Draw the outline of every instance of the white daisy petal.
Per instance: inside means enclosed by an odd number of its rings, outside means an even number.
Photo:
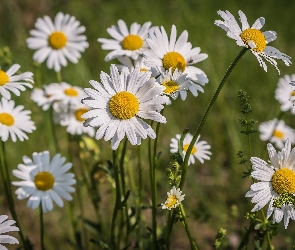
[[[257,59],[261,67],[267,72],[267,67],[262,57],[267,61],[271,63],[277,70],[280,75],[280,72],[277,66],[277,63],[275,59],[281,59],[288,66],[291,64],[290,57],[276,49],[266,45],[270,42],[276,39],[276,32],[272,31],[261,32],[260,29],[265,25],[265,19],[262,17],[258,18],[250,28],[247,19],[245,15],[242,11],[239,11],[240,20],[242,25],[242,31],[234,17],[229,11],[219,11],[217,12],[225,21],[217,20],[213,23],[218,26],[227,32],[227,36],[235,40],[238,46],[243,46],[250,49]]]
[[[22,187],[15,192],[18,199],[23,199],[29,197],[27,204],[27,206],[36,209],[41,201],[42,208],[45,213],[53,209],[53,200],[58,206],[63,207],[63,202],[60,197],[70,200],[70,196],[69,192],[75,191],[71,185],[75,184],[74,174],[66,172],[71,168],[72,164],[70,163],[65,163],[65,158],[58,154],[56,154],[50,162],[50,156],[48,150],[40,153],[33,153],[33,161],[26,157],[24,159],[25,165],[21,164],[18,165],[18,171],[13,171],[14,175],[19,178],[22,171],[23,175],[20,176],[26,181],[14,182],[11,184]],[[33,187],[27,187],[28,183]]]

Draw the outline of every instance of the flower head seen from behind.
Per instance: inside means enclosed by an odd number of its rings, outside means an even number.
[[[13,170],[13,175],[22,180],[20,181],[14,181],[12,184],[19,187],[15,192],[18,199],[22,200],[23,199],[28,198],[27,207],[31,207],[32,209],[36,209],[41,204],[43,212],[51,211],[53,207],[53,201],[60,207],[64,206],[62,198],[68,200],[72,200],[72,196],[69,194],[76,190],[72,187],[76,182],[73,173],[68,173],[68,170],[72,167],[72,163],[65,163],[66,159],[59,154],[56,154],[50,161],[50,155],[48,151],[43,152],[39,153],[34,152],[31,159],[25,155],[23,159],[24,164],[19,164],[17,169]]]
[[[188,162],[189,165],[195,163],[195,159],[199,160],[202,163],[204,163],[204,160],[210,160],[211,151],[210,153],[209,149],[212,147],[205,141],[199,141],[200,137],[201,136],[199,136],[194,145]],[[170,148],[170,153],[174,153],[178,152],[178,145],[180,138],[181,140],[181,136],[182,135],[178,134],[175,136],[176,137],[171,139]],[[183,143],[183,147],[182,154],[183,158],[184,158],[190,143],[193,137],[190,133],[187,133],[184,138]]]
[[[85,35],[83,35],[85,29],[75,17],[59,12],[55,17],[54,22],[50,17],[46,16],[42,18],[38,18],[35,24],[36,29],[30,30],[31,37],[27,39],[27,46],[31,49],[36,50],[32,58],[39,63],[43,63],[47,59],[47,66],[49,69],[53,69],[57,72],[60,71],[62,66],[67,66],[67,59],[73,63],[77,63],[79,58],[81,57],[81,53],[89,46]]]
[[[173,99],[177,99],[179,92],[183,101],[186,97],[186,92],[192,84],[190,80],[186,78],[187,74],[182,73],[176,69],[172,73],[172,68],[171,68],[159,77],[158,78],[159,83],[165,87],[165,89],[163,93],[164,94],[173,98]]]
[[[265,63],[262,58],[263,58],[270,63],[280,72],[278,68],[276,59],[281,59],[288,67],[291,63],[291,57],[281,52],[277,49],[273,47],[266,45],[270,42],[276,40],[277,36],[276,31],[269,31],[261,32],[260,29],[265,25],[265,19],[262,17],[258,18],[250,28],[250,26],[244,13],[240,9],[238,12],[242,26],[241,29],[235,18],[229,11],[220,11],[216,12],[225,20],[215,20],[214,24],[221,28],[227,32],[227,36],[235,40],[238,46],[243,46],[250,49],[257,59],[261,67],[267,72],[267,67]]]
[[[16,95],[18,96],[20,95],[20,91],[24,91],[25,87],[32,88],[31,82],[32,83],[34,83],[33,78],[33,73],[29,72],[25,72],[18,75],[13,75],[20,69],[20,65],[16,64],[13,64],[6,72],[1,69],[1,66],[0,69],[0,95],[5,98],[7,99],[11,99],[11,96],[10,91]]]
[[[184,30],[181,34],[178,39],[176,39],[177,33],[176,26],[172,24],[171,34],[169,40],[165,30],[163,27],[155,29],[153,33],[150,33],[146,41],[150,48],[149,50],[144,51],[145,64],[153,70],[154,75],[159,75],[161,72],[164,73],[172,68],[172,73],[176,68],[184,74],[187,74],[187,78],[193,82],[189,88],[193,95],[197,96],[199,91],[203,92],[203,88],[199,85],[204,85],[208,83],[208,79],[205,73],[200,69],[192,65],[202,61],[206,59],[208,55],[204,53],[200,53],[200,48],[198,47],[192,48],[191,43],[187,41],[188,37],[188,32]]]
[[[166,118],[158,112],[164,108],[163,104],[167,102],[168,97],[161,95],[165,87],[155,83],[155,79],[151,77],[151,72],[140,72],[138,67],[130,73],[128,68],[124,67],[120,73],[115,65],[111,65],[110,70],[110,75],[103,72],[100,74],[101,83],[91,80],[90,84],[96,89],[86,88],[85,92],[89,97],[82,100],[81,102],[92,109],[85,113],[81,117],[86,119],[84,126],[100,127],[96,133],[96,139],[98,140],[104,137],[105,141],[111,140],[113,150],[117,149],[121,140],[126,136],[132,145],[137,145],[141,144],[141,139],[145,139],[148,137],[155,139],[156,135],[152,127],[141,119],[150,119],[162,123],[166,123]]]
[[[0,243],[17,244],[19,244],[18,240],[14,237],[7,235],[1,235],[4,233],[10,232],[19,231],[19,229],[17,226],[13,226],[13,224],[16,222],[13,220],[8,220],[7,221],[8,217],[7,215],[0,215]],[[6,250],[8,249],[4,246],[0,244],[0,249],[2,250]]]
[[[166,209],[170,210],[175,208],[179,206],[180,204],[184,199],[185,194],[182,194],[182,190],[181,192],[180,188],[176,188],[174,185],[171,190],[168,192],[167,193],[167,198],[165,202],[165,203],[160,204],[162,205],[162,209]]]
[[[288,126],[287,126],[283,120],[278,120],[276,117],[275,119],[265,122],[261,123],[258,128],[260,132],[260,139],[263,141],[269,141],[274,144],[275,144],[277,148],[282,149],[286,140],[289,139],[290,143],[293,144],[295,143],[295,130]]]
[[[135,22],[130,25],[130,32],[126,24],[123,20],[118,20],[118,26],[113,25],[106,30],[113,39],[99,38],[98,42],[102,43],[102,49],[107,50],[113,50],[108,53],[105,59],[107,61],[123,56],[131,57],[134,61],[140,56],[144,50],[148,48],[148,47],[145,41],[148,35],[151,30],[151,22],[147,22],[142,25]]]
[[[295,91],[290,84],[293,81],[295,81],[295,74],[290,74],[292,75],[285,75],[279,79],[276,90],[275,91],[275,99],[281,104],[280,109],[281,107],[281,111],[285,112],[289,110],[291,111],[291,113],[295,115],[295,107],[290,99],[291,98],[295,96]]]
[[[295,202],[295,171],[294,166],[295,152],[295,148],[291,149],[290,140],[289,142],[288,138],[283,149],[277,153],[274,147],[269,143],[267,146],[270,162],[270,164],[259,158],[255,157],[251,157],[252,168],[253,170],[250,176],[259,181],[251,185],[250,190],[246,193],[246,197],[252,197],[251,203],[256,203],[254,207],[251,211],[255,212],[261,209],[269,202],[269,205],[267,213],[267,219],[273,214],[273,223],[278,223],[284,218],[284,225],[286,229],[290,219],[295,220],[295,212],[294,208]]]
[[[8,100],[3,97],[0,101],[0,136],[1,140],[5,142],[10,138],[14,142],[18,140],[23,141],[28,139],[27,133],[32,133],[36,128],[34,123],[31,119],[31,111],[25,110],[22,105],[16,106],[14,100]]]

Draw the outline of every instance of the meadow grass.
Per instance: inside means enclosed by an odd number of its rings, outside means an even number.
[[[295,48],[292,10],[295,10],[295,2],[286,0],[278,1],[236,1],[232,0],[222,1],[211,0],[205,1],[195,0],[183,1],[177,0],[165,1],[119,1],[89,0],[85,1],[73,0],[56,1],[4,0],[0,8],[0,47],[9,46],[14,63],[20,63],[23,71],[42,72],[41,81],[35,83],[36,87],[56,81],[56,74],[43,64],[39,67],[34,66],[32,59],[33,52],[27,48],[25,41],[37,18],[47,14],[52,17],[59,11],[73,15],[85,26],[89,47],[82,55],[81,59],[77,65],[70,64],[62,70],[63,80],[73,85],[89,87],[89,80],[99,80],[100,71],[109,72],[110,63],[103,60],[108,51],[103,51],[97,41],[98,37],[108,37],[106,29],[116,23],[118,19],[122,19],[129,25],[133,22],[143,23],[150,20],[154,26],[163,26],[169,31],[172,24],[176,25],[179,34],[186,29],[189,34],[189,41],[195,46],[201,47],[201,52],[209,54],[208,59],[198,65],[208,76],[209,82],[204,88],[205,92],[196,97],[189,94],[186,101],[177,100],[165,109],[167,124],[161,125],[158,150],[162,152],[158,164],[157,175],[158,203],[163,202],[168,188],[165,172],[169,164],[169,147],[170,139],[187,128],[192,133],[196,128],[206,107],[225,71],[240,49],[233,40],[229,39],[222,30],[213,24],[214,20],[220,19],[216,12],[220,10],[228,10],[236,16],[239,9],[247,15],[250,25],[261,15],[266,19],[265,30],[275,30],[278,34],[278,39],[270,45],[295,58]],[[253,109],[252,118],[262,122],[276,117],[280,111],[279,104],[274,98],[274,93],[279,77],[275,68],[268,64],[268,73],[264,72],[255,58],[248,52],[241,60],[229,78],[209,116],[201,134],[201,139],[206,140],[211,146],[211,160],[189,166],[189,170],[184,189],[186,197],[183,203],[189,216],[188,223],[200,249],[212,249],[214,238],[221,226],[227,230],[228,249],[235,248],[235,240],[239,240],[249,223],[243,216],[254,206],[245,195],[251,184],[251,179],[242,179],[245,168],[238,164],[236,153],[242,149],[250,159],[246,136],[240,133],[241,129],[238,120],[241,116],[237,94],[240,89],[248,91]],[[36,122],[37,130],[29,136],[30,140],[23,142],[7,143],[7,156],[9,160],[9,167],[14,170],[24,154],[30,156],[35,151],[49,150],[55,152],[51,136],[48,111],[44,112],[30,100],[30,91],[25,91],[16,101],[32,111],[32,119]],[[68,211],[67,205],[63,208],[56,208],[44,216],[46,232],[46,249],[57,249],[56,245],[67,246],[69,229],[64,228]],[[26,233],[35,245],[39,245],[38,224],[38,213],[25,207],[26,201],[16,201],[18,211]],[[111,192],[112,186],[106,176],[99,176],[99,193],[101,197],[102,218],[106,218],[110,212],[109,204],[113,198]],[[279,224],[278,236],[274,238],[273,243],[276,249],[290,249],[295,243],[292,237],[295,233],[293,221],[286,230]],[[174,227],[171,246],[175,249],[189,249],[189,244],[183,228],[179,224]],[[251,135],[252,155],[266,159],[266,143],[260,141],[258,133]],[[127,158],[130,163],[130,173],[136,174],[136,149],[128,143]],[[111,158],[109,144],[99,140],[100,158],[103,162]],[[82,195],[86,218],[91,219],[94,213],[93,209],[87,210],[90,202],[86,191],[82,187]],[[61,127],[58,132],[60,144],[63,152],[67,152],[67,136]],[[294,73],[294,66],[286,67],[282,62],[278,62],[282,75]],[[144,201],[148,204],[150,195],[149,183],[143,183]],[[284,119],[288,125],[294,128],[294,117],[290,112],[286,112]],[[165,211],[161,210],[158,214],[160,228],[164,225]],[[4,199],[2,197],[1,215],[9,213]],[[146,210],[146,224],[150,225],[150,211]],[[143,142],[143,153],[147,151],[147,142]],[[75,197],[73,202],[77,205],[80,201]],[[142,169],[148,175],[147,168]]]

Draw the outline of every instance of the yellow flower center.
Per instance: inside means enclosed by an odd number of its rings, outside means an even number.
[[[168,82],[163,82],[165,83],[161,84],[167,88],[163,91],[167,94],[171,94],[178,90],[178,84],[174,81],[166,81]]]
[[[295,191],[295,172],[294,172],[290,169],[286,168],[282,168],[282,169],[277,170],[272,177],[271,181],[273,188],[278,194],[282,194],[284,192],[288,192],[289,194],[293,194]]]
[[[14,123],[14,119],[10,114],[6,113],[1,113],[0,116],[0,123],[1,123],[7,126],[12,126]]]
[[[165,206],[169,209],[173,208],[178,202],[178,200],[176,196],[174,195],[170,195],[169,197],[168,195],[166,202],[165,201]]]
[[[4,71],[0,70],[0,86],[2,86],[6,84],[8,81],[9,83],[9,77]]]
[[[58,50],[62,48],[66,45],[67,41],[67,37],[66,36],[63,32],[58,31],[55,31],[49,36],[48,41],[50,46],[54,49]]]
[[[64,90],[64,93],[69,96],[78,96],[78,92],[73,88],[68,88]]]
[[[249,29],[244,30],[240,35],[241,38],[245,45],[250,45],[248,44],[251,40],[256,46],[256,48],[252,49],[256,52],[261,52],[265,49],[266,45],[266,41],[265,37],[261,31],[256,29],[249,28]]]
[[[129,35],[125,37],[121,43],[122,47],[126,50],[137,50],[141,48],[143,44],[143,41],[141,37],[137,35]]]
[[[284,133],[278,130],[275,130],[273,134],[273,136],[279,138],[279,139],[283,139],[284,137]]]
[[[295,91],[292,91],[291,96],[295,96]],[[1,85],[1,84],[0,83],[0,85]]]
[[[81,108],[75,111],[75,116],[78,121],[84,122],[86,119],[82,118],[81,116],[89,110],[90,109],[85,108]]]
[[[135,116],[135,115],[138,111],[139,107],[139,103],[137,98],[132,93],[124,91],[123,91],[116,94],[110,99],[109,104],[109,108],[112,115],[116,118],[126,120],[124,119],[129,119]]]
[[[146,68],[140,68],[140,72],[145,72],[150,71]]]
[[[184,57],[180,54],[177,52],[168,52],[163,58],[162,60],[163,66],[166,70],[169,70],[172,66],[172,70],[173,72],[176,68],[181,71],[184,72],[186,67],[186,63]]]
[[[186,151],[187,151],[187,150],[189,146],[189,144],[185,144],[184,146],[183,144],[183,150]],[[194,154],[197,150],[197,149],[194,145],[193,148],[191,152],[191,154]]]
[[[50,173],[45,171],[43,172],[39,172],[35,177],[34,181],[36,188],[42,191],[46,191],[52,189],[52,188],[54,184],[54,180],[55,182],[53,175]]]

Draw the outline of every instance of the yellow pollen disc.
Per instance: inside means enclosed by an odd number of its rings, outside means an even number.
[[[52,48],[57,50],[62,48],[66,45],[67,41],[67,37],[66,36],[63,32],[57,31],[51,34],[48,39],[49,44]]]
[[[167,94],[171,94],[178,90],[178,84],[174,81],[168,81],[164,83],[163,82],[163,86],[164,86],[167,88],[163,91]]]
[[[187,150],[189,146],[189,144],[185,144],[184,146],[183,144],[183,150],[186,151],[187,151]],[[194,154],[197,150],[197,149],[194,145],[193,148],[191,152],[191,154]]]
[[[141,37],[137,35],[129,35],[125,37],[121,43],[122,47],[126,50],[136,50],[140,49],[143,45],[143,41]]]
[[[10,114],[6,113],[0,113],[0,123],[1,123],[7,126],[12,126],[14,123],[14,119]]]
[[[2,86],[6,84],[8,81],[9,83],[9,77],[4,71],[0,70],[0,86]]]
[[[150,71],[146,68],[140,68],[140,72],[145,72]],[[295,91],[294,90],[294,92],[295,92]]]
[[[116,94],[110,99],[109,104],[109,108],[112,115],[116,118],[126,120],[124,119],[129,119],[135,116],[135,115],[138,111],[139,107],[139,103],[137,98],[132,93],[124,91],[123,91]]]
[[[84,108],[82,108],[75,111],[75,116],[77,120],[82,122],[86,120],[87,119],[82,118],[81,116],[89,110],[90,109]]]
[[[282,169],[277,170],[272,177],[271,181],[273,188],[278,194],[282,194],[284,191],[290,193],[288,194],[293,194],[295,191],[295,172],[294,172],[290,169],[286,168],[282,168]]]
[[[249,29],[244,30],[240,35],[241,38],[244,43],[244,44],[248,46],[250,41],[254,42],[256,46],[256,48],[252,49],[256,52],[261,52],[265,49],[266,45],[266,41],[265,37],[261,31],[256,29],[249,28]]]
[[[279,138],[279,139],[283,139],[284,137],[284,133],[278,130],[275,130],[273,134],[273,136]]]
[[[168,196],[166,201],[165,204],[166,207],[171,209],[172,208],[178,203],[178,200],[176,196],[175,195],[171,195],[169,196]]]
[[[184,72],[186,67],[186,63],[184,57],[180,54],[177,52],[168,52],[163,58],[162,60],[163,66],[166,70],[169,70],[172,66],[172,69],[173,73],[175,69],[182,70],[180,71]]]
[[[52,189],[52,188],[54,184],[54,180],[55,182],[53,175],[51,173],[47,172],[43,171],[45,172],[39,172],[35,177],[34,181],[36,188],[42,191],[46,191]]]
[[[78,96],[78,92],[73,88],[67,88],[69,89],[65,89],[64,92],[66,95],[71,96]]]
[[[292,91],[291,96],[295,96],[295,91]],[[1,86],[1,82],[0,84]]]

